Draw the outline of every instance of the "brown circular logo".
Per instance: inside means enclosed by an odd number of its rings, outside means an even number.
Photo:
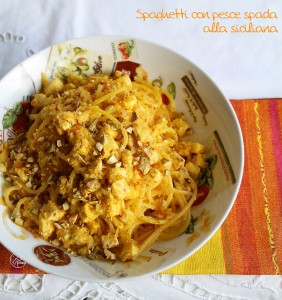
[[[47,245],[39,245],[34,248],[34,253],[37,257],[40,260],[45,263],[50,265],[59,266],[68,265],[71,261],[71,260],[70,256],[60,249],[53,246]]]

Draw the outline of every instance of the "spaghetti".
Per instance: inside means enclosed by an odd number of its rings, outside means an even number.
[[[136,259],[141,252],[158,240],[173,238],[185,231],[190,222],[190,209],[197,196],[197,187],[195,181],[200,172],[206,165],[203,145],[190,141],[191,130],[183,115],[174,112],[173,99],[170,94],[148,81],[146,73],[142,71],[142,75],[131,80],[129,76],[116,71],[115,76],[93,75],[87,78],[71,75],[64,84],[55,79],[49,83],[43,80],[42,92],[34,95],[29,114],[30,125],[26,132],[11,142],[1,144],[0,162],[6,178],[12,185],[4,192],[4,199],[14,221],[39,237],[72,253],[93,258],[128,261]],[[170,105],[163,105],[162,94],[169,98]]]

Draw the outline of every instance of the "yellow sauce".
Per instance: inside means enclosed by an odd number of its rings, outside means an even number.
[[[2,196],[0,196],[0,203],[1,205],[5,205],[4,197]]]
[[[200,214],[198,218],[198,222],[202,224],[201,225],[186,241],[186,245],[189,246],[194,240],[198,238],[201,234],[200,232],[209,232],[211,223],[214,221],[215,217],[215,214],[211,215],[209,211],[205,209],[204,208],[201,214]]]
[[[9,226],[7,222],[7,219],[11,220],[10,219],[8,214],[9,210],[7,209],[3,212],[2,217],[4,226],[11,235],[16,238],[22,240],[26,240],[28,238],[28,234],[24,229],[20,229],[21,233],[19,234],[15,233]]]
[[[195,233],[186,240],[186,245],[188,246],[196,239],[200,236],[200,233],[196,231]]]

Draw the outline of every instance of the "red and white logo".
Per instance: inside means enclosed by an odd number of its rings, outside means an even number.
[[[18,269],[23,268],[26,264],[26,262],[22,260],[18,257],[13,254],[10,257],[10,262],[11,266]]]

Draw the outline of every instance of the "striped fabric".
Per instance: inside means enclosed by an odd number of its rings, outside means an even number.
[[[242,184],[234,206],[225,222],[212,238],[199,250],[193,256],[163,273],[170,274],[282,274],[282,236],[281,232],[282,226],[282,99],[260,99],[256,100],[235,100],[231,101],[240,122],[244,138],[245,148],[245,166]],[[0,273],[42,273],[37,270],[13,256],[10,252],[0,245]]]
[[[238,196],[229,216],[213,238],[190,258],[165,272],[171,274],[282,274],[282,237],[281,233],[282,225],[282,99],[259,99],[243,101],[237,100],[231,101],[240,123],[243,134],[245,146],[245,165],[242,183]]]

